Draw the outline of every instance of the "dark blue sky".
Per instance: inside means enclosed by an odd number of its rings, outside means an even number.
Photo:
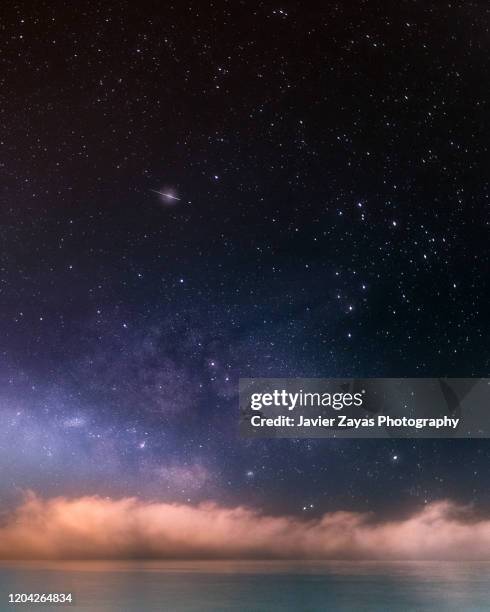
[[[1,217],[0,494],[5,505],[28,487],[44,494],[100,493],[192,502],[209,499],[295,513],[312,504],[312,513],[341,508],[392,514],[447,496],[489,509],[488,466],[490,446],[486,441],[241,440],[237,437],[239,376],[488,376],[488,153],[487,142],[488,6],[479,2],[338,2],[313,10],[296,1],[276,5],[247,2],[199,3],[37,3],[35,7],[2,6],[1,69]],[[170,191],[181,199],[171,205],[151,190]]]

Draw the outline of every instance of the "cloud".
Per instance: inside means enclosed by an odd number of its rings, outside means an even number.
[[[354,559],[490,559],[490,519],[475,519],[467,511],[448,501],[430,504],[407,518],[394,521],[374,522],[369,515],[349,512],[332,512],[311,521],[288,516],[267,516],[246,507],[226,508],[211,502],[195,506],[141,501],[135,498],[113,499],[93,497],[42,499],[30,493],[23,503],[12,513],[6,516],[0,526],[0,559],[98,559],[154,558],[191,559],[201,558]]]

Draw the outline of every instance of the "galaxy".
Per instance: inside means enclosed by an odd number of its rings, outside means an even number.
[[[486,377],[489,371],[488,87],[488,6],[480,2],[332,2],[314,7],[290,0],[282,4],[243,1],[134,3],[117,2],[6,4],[1,11],[0,262],[0,513],[10,518],[0,528],[0,555],[99,556],[106,553],[95,517],[103,515],[121,525],[138,524],[138,535],[124,542],[123,552],[158,556],[163,548],[149,548],[144,524],[153,525],[177,556],[195,556],[322,557],[345,551],[345,557],[453,558],[458,553],[448,538],[456,522],[469,558],[479,558],[490,537],[489,441],[485,440],[331,439],[247,439],[239,436],[238,379],[257,377]],[[58,540],[39,541],[39,524],[52,524],[55,533],[65,512],[85,516],[90,538],[68,531],[75,553]],[[166,516],[184,530],[222,516],[222,529],[178,546],[167,532]],[[436,520],[442,533],[437,543],[427,543],[428,526]],[[344,528],[345,538],[325,546],[337,524]],[[312,531],[309,541],[300,541],[306,525]],[[479,539],[467,526],[479,521]],[[251,530],[252,544],[241,534]]]

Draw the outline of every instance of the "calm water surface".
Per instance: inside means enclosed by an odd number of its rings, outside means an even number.
[[[490,563],[418,562],[400,563],[354,562],[155,562],[0,562],[0,610],[79,610],[95,612],[152,611],[218,612],[333,611],[390,612],[457,610],[461,612],[490,611]],[[72,606],[24,604],[8,605],[8,594],[12,592],[71,592],[76,602]]]

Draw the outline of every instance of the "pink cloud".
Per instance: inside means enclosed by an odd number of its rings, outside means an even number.
[[[349,512],[327,513],[318,519],[306,520],[288,516],[268,516],[246,507],[226,508],[210,502],[198,506],[145,502],[134,498],[114,499],[94,497],[42,499],[30,493],[22,504],[0,525],[0,559],[101,559],[154,558],[194,559],[198,558],[361,559],[490,559],[490,519],[477,519],[449,501],[430,504],[407,518],[394,521],[374,522],[369,515]]]

